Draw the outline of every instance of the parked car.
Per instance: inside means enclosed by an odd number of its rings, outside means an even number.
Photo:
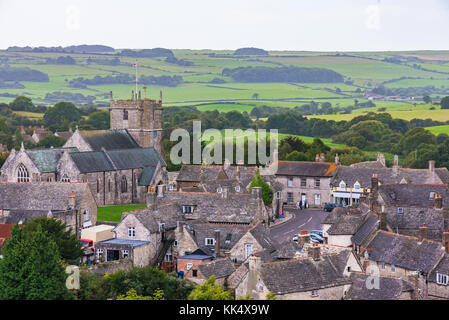
[[[322,243],[324,242],[324,238],[320,235],[316,233],[311,233],[310,236],[311,242],[316,243]]]
[[[345,206],[343,204],[331,203],[325,203],[324,208],[323,206],[324,211],[330,212],[335,208],[341,208]]]

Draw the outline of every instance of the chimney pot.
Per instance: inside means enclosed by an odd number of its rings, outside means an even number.
[[[216,257],[219,257],[220,255],[220,230],[215,230],[215,245],[214,252]]]
[[[421,228],[420,226],[419,233],[419,240],[420,242],[424,240],[428,239],[428,227],[427,229],[426,224],[422,224],[424,225]]]

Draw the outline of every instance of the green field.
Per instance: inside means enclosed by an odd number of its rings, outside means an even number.
[[[442,126],[426,127],[425,129],[429,130],[432,134],[437,135],[442,134],[440,133],[448,134],[449,136],[449,125],[444,125]]]
[[[98,221],[119,222],[120,222],[123,212],[127,212],[138,209],[142,209],[146,207],[145,205],[117,205],[115,206],[106,206],[98,207],[97,218]]]

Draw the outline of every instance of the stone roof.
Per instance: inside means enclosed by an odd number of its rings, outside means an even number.
[[[50,148],[48,149],[39,149],[25,150],[25,152],[30,158],[42,174],[43,173],[52,173],[56,172],[56,167],[59,160],[65,151],[71,153],[79,151],[75,148]]]
[[[184,230],[187,230],[192,236],[198,247],[208,247],[212,252],[215,246],[207,246],[205,240],[207,238],[215,238],[215,231],[220,229],[220,248],[223,250],[228,250],[232,249],[237,242],[249,231],[250,227],[248,226],[237,225],[217,224],[213,224],[205,222],[197,221],[190,222],[185,222]]]
[[[223,278],[229,276],[236,270],[232,262],[227,258],[223,259],[220,259],[212,261],[208,263],[200,264],[198,267],[199,270],[203,275],[207,280],[210,276],[215,275],[217,279]]]
[[[433,185],[435,184],[386,184],[379,186],[379,193],[386,205],[391,206],[427,207],[433,207],[434,203],[435,193],[441,194],[443,202],[443,207],[449,207],[449,193],[447,185],[441,184]],[[432,191],[434,193],[432,197],[431,196]]]
[[[103,148],[107,150],[127,149],[140,148],[140,147],[128,132],[127,130],[114,129],[116,130],[95,130],[79,131],[82,137],[84,138],[94,151],[101,151]]]
[[[5,209],[39,210],[51,211],[64,211],[69,207],[68,203],[70,195],[74,192],[76,199],[76,205],[80,205],[82,197],[90,192],[90,190],[87,183],[59,183],[55,182],[25,183],[14,183],[0,182],[0,208]]]
[[[334,222],[327,232],[330,235],[354,235],[364,220],[364,217],[360,215],[354,215],[342,214],[335,223]]]
[[[441,260],[432,271],[430,274],[429,279],[430,282],[436,283],[437,272],[438,273],[443,274],[449,276],[449,254],[447,253],[446,252]]]
[[[165,223],[165,230],[175,229],[177,226],[177,222],[184,220],[178,205],[173,203],[163,205],[159,206],[156,210],[150,209],[152,208],[139,209],[124,213],[121,220],[125,219],[125,217],[129,215],[133,215],[151,232],[159,232],[159,223]]]
[[[278,169],[275,176],[297,176],[320,177],[332,177],[334,174],[337,167],[334,163],[320,162],[312,162],[290,161],[280,161],[276,164],[278,165]]]
[[[63,138],[67,140],[73,135],[73,132],[69,131],[63,131],[59,132],[55,132],[55,135]]]
[[[2,224],[6,223],[7,224],[27,223],[29,220],[33,218],[44,217],[48,217],[49,212],[51,211],[53,215],[53,213],[57,212],[58,211],[45,210],[34,210],[18,209],[9,210],[9,211],[7,216],[0,216],[0,223]],[[58,212],[62,212],[64,211],[60,211]]]
[[[387,167],[379,161],[364,161],[366,162],[362,162],[351,164],[350,167],[355,168],[370,168],[381,169]]]
[[[441,257],[443,252],[442,244],[427,240],[419,242],[417,238],[392,233],[383,231],[379,231],[366,247],[368,253],[369,259],[378,262],[382,262],[409,270],[416,271],[418,270],[423,272],[428,273],[434,265],[438,262]]]
[[[228,193],[227,198],[223,197],[221,193],[193,192],[183,192],[165,191],[163,197],[149,196],[147,201],[161,203],[176,202],[180,207],[185,206],[193,206],[194,210],[193,217],[205,219],[210,222],[223,223],[252,224],[256,224],[261,218],[262,213],[267,212],[262,199],[254,200],[251,194],[235,193]]]
[[[423,208],[419,211],[415,210],[404,210],[404,213],[398,214],[397,210],[387,212],[387,222],[390,227],[394,230],[397,228],[402,229],[418,229],[425,224],[429,231],[431,230],[438,231],[435,240],[441,239],[441,236],[444,229],[444,213],[440,210],[436,210],[432,208]],[[434,239],[429,236],[429,238]]]
[[[267,249],[275,249],[277,244],[277,243],[272,237],[270,233],[270,229],[269,229],[259,222],[255,227],[251,228],[250,231],[251,234],[261,246],[262,248]]]
[[[286,294],[290,293],[308,291],[337,286],[345,285],[351,283],[349,277],[344,276],[343,272],[350,254],[350,250],[346,250],[334,255],[322,256],[318,262],[308,258],[300,259],[295,259],[263,263],[261,267],[261,277],[264,283],[267,287],[269,291],[275,294]]]
[[[178,175],[175,181],[197,182],[204,181],[213,181],[218,179],[220,175],[220,171],[223,175],[224,174],[223,178],[226,179],[228,178],[223,170],[223,166],[215,165],[183,165],[180,170]]]
[[[279,245],[278,246],[275,251],[271,253],[271,256],[275,259],[293,259],[298,251],[298,244],[290,239],[286,239],[284,242]]]
[[[366,284],[367,279],[370,275],[354,272],[350,276],[352,284],[345,298],[347,300],[396,300],[405,292],[410,292],[414,291],[413,285],[401,279],[389,277],[378,277],[379,287],[370,289]]]
[[[378,227],[379,221],[377,217],[375,215],[371,215],[360,227],[357,231],[352,238],[352,241],[357,245],[361,245],[365,243],[371,233],[372,234]]]

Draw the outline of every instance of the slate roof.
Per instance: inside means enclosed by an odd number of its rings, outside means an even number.
[[[278,169],[275,176],[297,176],[320,177],[332,177],[334,174],[337,167],[334,163],[320,162],[312,162],[290,161],[278,161]]]
[[[262,213],[260,212],[265,209],[262,199],[258,200],[253,200],[251,194],[235,193],[228,193],[227,198],[223,198],[221,193],[191,192],[178,192],[166,191],[162,198],[155,198],[155,201],[161,203],[176,202],[180,207],[185,206],[194,206],[194,215],[199,218],[203,218],[210,222],[223,223],[252,224],[257,223],[257,215]]]
[[[134,247],[138,247],[150,243],[149,241],[136,240],[122,239],[116,238],[111,239],[102,241],[101,242],[101,243],[106,244],[130,244]]]
[[[439,184],[443,183],[440,177],[444,175],[444,172],[448,170],[444,168],[435,169],[435,173],[431,173],[428,169],[416,169],[400,168],[397,175],[394,175],[392,168],[362,168],[343,166],[339,166],[330,182],[331,187],[338,187],[340,182],[343,180],[346,184],[352,186],[358,181],[362,188],[371,188],[371,179],[373,174],[377,174],[380,184],[385,184],[400,183],[404,181],[408,183],[423,184]]]
[[[48,149],[39,149],[25,150],[26,153],[37,167],[41,173],[52,173],[56,172],[56,167],[59,160],[64,152],[65,151],[71,153],[79,151],[75,148],[50,148]]]
[[[141,148],[139,149],[105,150],[101,151],[81,152],[74,152],[70,154],[72,159],[81,173],[122,170],[142,168],[146,168],[143,178],[141,176],[141,182],[144,183],[151,179],[155,169],[148,169],[151,167],[156,167],[158,162],[160,162],[162,167],[166,165],[163,159],[162,159],[154,148]]]
[[[16,209],[12,209],[14,210],[10,210],[8,216],[4,217],[0,217],[0,223],[13,224],[21,223],[25,223],[29,221],[31,218],[46,217],[47,217],[50,210],[34,210]],[[56,212],[58,211],[52,211],[52,213]]]
[[[183,165],[180,170],[176,180],[179,181],[191,182],[210,181],[218,180],[220,172],[225,175],[223,178],[227,179],[226,173],[223,170],[223,166],[217,165]]]
[[[327,232],[330,235],[354,235],[364,220],[364,217],[360,215],[354,215],[342,214],[335,223],[334,222]]]
[[[121,220],[125,219],[126,215],[134,215],[149,231],[154,232],[159,232],[159,223],[165,223],[165,230],[175,229],[177,226],[177,222],[184,220],[178,205],[173,203],[168,203],[170,204],[161,205],[155,210],[148,208],[135,210],[128,212],[124,213]]]
[[[362,162],[351,164],[350,167],[357,168],[372,168],[381,169],[386,167],[379,161],[364,161],[366,162]]]
[[[128,132],[127,130],[120,130],[98,130],[78,131],[81,135],[88,143],[94,151],[101,151],[102,148],[108,150],[127,149],[140,148],[140,147]]]
[[[352,238],[352,240],[356,245],[360,245],[364,244],[368,237],[372,232],[378,228],[379,221],[378,219],[375,215],[371,215],[360,227],[357,231]]]
[[[259,223],[254,227],[249,230],[251,234],[258,242],[264,249],[275,249],[277,244],[277,243],[272,237],[270,233],[270,229],[269,229],[260,223]]]
[[[437,272],[438,273],[443,274],[449,276],[449,254],[447,253],[446,252],[441,260],[432,271],[430,274],[429,279],[430,282],[436,283]]]
[[[379,231],[367,246],[367,250],[369,257],[369,259],[378,262],[382,262],[409,270],[415,271],[419,270],[423,272],[428,273],[431,269],[438,261],[442,255],[443,251],[442,245],[433,241],[425,240],[419,243],[417,238],[395,234],[383,231]]]
[[[437,185],[427,184],[386,184],[379,186],[379,192],[386,205],[393,206],[427,207],[433,207],[434,203],[434,198],[430,199],[430,193],[432,192],[437,193],[442,195],[443,207],[446,208],[449,206],[449,195],[448,186],[441,184]]]
[[[286,239],[283,243],[281,243],[271,255],[274,259],[290,259],[294,258],[298,250],[298,244],[290,239]]]
[[[350,254],[350,250],[346,250],[334,255],[324,256],[318,261],[314,261],[308,258],[302,259],[295,259],[263,263],[261,267],[261,277],[268,290],[275,294],[283,294],[315,290],[330,287],[339,286],[351,283],[350,278],[343,275],[343,272]]]
[[[60,132],[55,132],[55,135],[63,138],[67,140],[73,135],[73,132],[67,131],[64,131]]]
[[[76,198],[76,204],[79,205],[82,197],[90,192],[90,190],[87,183],[65,183],[51,182],[29,183],[14,183],[0,182],[0,209],[16,209],[29,210],[62,211],[68,209],[68,198],[74,191]]]
[[[237,242],[249,231],[250,227],[248,226],[235,225],[217,224],[212,224],[205,222],[197,221],[191,222],[186,222],[184,227],[184,231],[187,230],[192,236],[199,248],[200,247],[208,247],[205,243],[205,238],[215,238],[215,230],[220,230],[220,248],[224,250],[228,250],[232,249]],[[208,249],[213,250],[215,246],[210,246]],[[226,240],[230,240],[227,242]]]
[[[210,276],[215,275],[217,279],[227,277],[232,274],[235,270],[235,268],[232,262],[227,258],[223,259],[221,259],[212,261],[208,263],[198,265],[198,269],[207,280]]]
[[[402,293],[406,292],[410,292],[414,291],[413,286],[409,283],[403,280],[397,278],[385,277],[379,277],[379,288],[375,288],[369,289],[366,284],[366,280],[370,275],[359,273],[352,272],[350,277],[352,282],[352,284],[345,298],[347,300],[395,300],[399,298]]]

